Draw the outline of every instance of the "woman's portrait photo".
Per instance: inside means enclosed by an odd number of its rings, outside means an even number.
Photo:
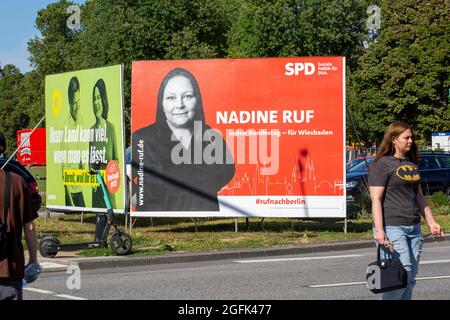
[[[133,205],[136,211],[219,211],[219,204],[217,194],[233,177],[235,172],[235,166],[231,152],[221,134],[206,124],[200,88],[194,76],[187,70],[180,68],[175,68],[166,74],[161,82],[157,96],[156,122],[136,131],[132,134],[132,160],[134,176],[133,189]]]
[[[95,116],[95,124],[90,128],[93,130],[99,130],[104,134],[95,135],[96,138],[100,137],[102,138],[89,143],[89,148],[91,156],[90,163],[99,162],[99,169],[105,171],[108,161],[113,160],[119,161],[119,154],[114,125],[108,120],[108,116],[109,106],[106,85],[103,79],[99,79],[95,84],[93,89],[92,98],[93,112]],[[97,208],[107,208],[103,197],[103,193],[100,185],[92,189],[92,207]],[[107,192],[113,208],[116,208],[115,195],[109,192]]]

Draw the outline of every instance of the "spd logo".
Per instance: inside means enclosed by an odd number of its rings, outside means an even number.
[[[292,63],[294,62],[290,62],[285,64],[285,75],[288,76],[293,76],[293,75],[297,76],[300,74],[302,74],[306,76],[315,74],[315,65],[312,63],[307,63],[309,62],[303,63],[298,63],[300,62]]]

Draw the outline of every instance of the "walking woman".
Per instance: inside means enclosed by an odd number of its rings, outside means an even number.
[[[435,220],[429,206],[428,207],[420,186],[420,175],[418,171],[418,152],[411,127],[403,122],[395,122],[390,125],[385,133],[375,160],[370,169],[368,178],[372,207],[374,230],[374,238],[383,249],[382,254],[386,260],[390,256],[384,245],[386,241],[391,241],[395,251],[391,254],[395,258],[400,259],[407,273],[408,279],[407,287],[382,293],[381,300],[411,300],[423,242],[421,235],[420,222],[421,216],[425,219],[432,233],[436,235],[444,235],[442,228]]]

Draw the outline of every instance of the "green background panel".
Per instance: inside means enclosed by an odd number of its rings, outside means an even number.
[[[124,154],[122,84],[122,66],[115,66],[70,72],[61,74],[47,76],[45,90],[46,126],[46,152],[47,162],[46,187],[47,207],[74,209],[65,205],[65,190],[62,175],[62,164],[55,163],[54,152],[59,151],[63,148],[61,143],[50,143],[50,127],[54,130],[63,130],[70,116],[70,110],[68,92],[70,79],[75,76],[78,78],[80,86],[80,108],[77,123],[85,129],[91,128],[95,123],[95,117],[93,109],[93,92],[95,84],[99,79],[103,79],[106,85],[109,108],[107,120],[114,126],[117,149],[118,161],[120,169],[120,188],[115,195],[115,204],[113,208],[120,211],[124,210]],[[92,187],[88,186],[81,187],[87,211],[91,210],[96,211],[92,206]],[[56,103],[52,108],[52,99],[54,94],[59,89],[61,93],[60,113],[54,111],[54,107],[58,107]],[[73,150],[78,149],[89,150],[89,142],[77,144],[65,142],[69,144],[65,147]],[[85,168],[89,168],[89,164],[85,164]]]

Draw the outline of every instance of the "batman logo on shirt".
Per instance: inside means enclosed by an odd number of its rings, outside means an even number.
[[[397,170],[396,172],[397,176],[403,180],[410,182],[416,182],[420,181],[420,175],[418,171],[416,166],[412,165],[401,165]]]

